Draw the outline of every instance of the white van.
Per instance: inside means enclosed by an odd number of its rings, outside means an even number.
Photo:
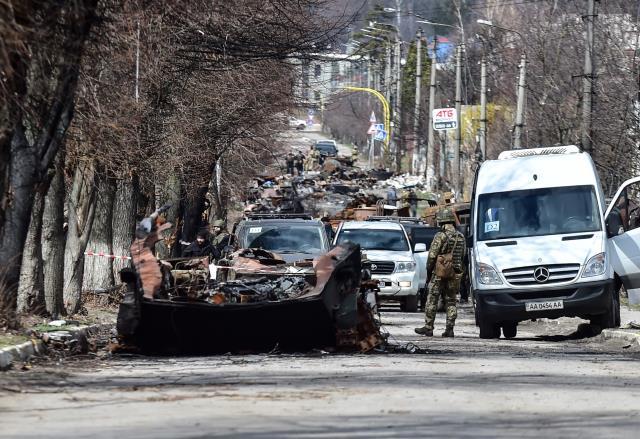
[[[339,224],[334,241],[335,245],[348,241],[359,244],[363,253],[370,262],[372,278],[377,280],[380,292],[379,297],[383,300],[400,302],[401,309],[407,312],[416,312],[418,307],[420,287],[420,275],[413,252],[426,252],[426,244],[416,244],[416,248],[412,250],[406,231],[399,222],[391,221],[346,221]]]
[[[573,145],[569,146],[502,152],[497,160],[485,161],[477,172],[473,190],[469,236],[471,282],[475,301],[476,319],[481,338],[500,338],[500,328],[506,338],[516,337],[518,322],[535,318],[582,317],[603,328],[620,326],[619,290],[623,284],[631,292],[640,287],[640,230],[635,230],[640,224],[638,215],[640,186],[640,178],[632,179],[623,184],[610,207],[606,209],[604,196],[594,163],[589,155]]]

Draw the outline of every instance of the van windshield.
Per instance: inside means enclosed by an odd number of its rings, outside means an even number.
[[[600,231],[601,227],[600,215],[595,191],[593,186],[586,185],[582,186],[547,188],[483,194],[479,196],[478,205],[478,241],[509,238]]]

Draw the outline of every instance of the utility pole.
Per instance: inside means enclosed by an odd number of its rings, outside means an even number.
[[[486,78],[487,80],[486,62],[484,54],[481,61],[481,100],[480,123],[480,148],[483,162],[486,158],[486,148],[487,126],[487,93]]]
[[[462,81],[462,44],[457,46],[456,55],[456,86],[455,105],[457,116],[456,139],[456,144],[454,148],[454,158],[452,167],[453,173],[453,184],[457,202],[461,194],[460,189],[460,160],[461,138],[461,109],[462,95],[461,91]]]
[[[526,54],[523,52],[521,59],[520,66],[520,71],[518,87],[516,117],[514,135],[514,149],[521,149],[522,140],[521,142],[524,125],[524,113],[526,90]]]
[[[136,53],[135,76],[135,100],[137,104],[139,100],[139,70],[140,48],[140,23],[138,19],[137,24],[137,28],[136,49]]]
[[[416,77],[415,100],[413,128],[414,146],[414,153],[412,163],[412,172],[416,174],[418,173],[418,159],[421,153],[421,143],[419,137],[420,104],[421,97],[422,57],[422,49],[421,45],[423,32],[419,27],[416,38]]]
[[[592,95],[593,81],[595,80],[594,71],[594,35],[593,31],[595,16],[595,0],[588,0],[588,8],[587,15],[582,18],[586,23],[585,60],[584,65],[583,88],[582,123],[582,130],[581,141],[583,149],[587,152],[592,152],[592,147],[591,131],[592,125]]]
[[[402,134],[401,123],[402,83],[402,64],[401,66],[402,50],[401,19],[402,5],[402,0],[395,0],[396,24],[396,63],[397,74],[396,81],[396,114],[395,121],[396,125],[395,134],[396,170],[399,174],[402,169]]]
[[[385,97],[387,100],[387,102],[391,102],[391,47],[388,41],[385,48],[385,66],[384,75],[385,93]]]
[[[395,95],[396,93],[395,104],[395,128],[394,132],[396,170],[399,174],[401,171],[402,148],[401,111],[402,80],[401,50],[402,44],[399,35],[396,34],[396,46],[395,50],[396,54],[396,88]]]
[[[436,175],[435,156],[434,134],[433,121],[433,114],[435,107],[437,59],[437,34],[434,38],[433,55],[431,62],[430,85],[428,120],[428,139],[426,159],[426,166],[425,175],[429,189],[432,190],[435,188],[434,180]]]

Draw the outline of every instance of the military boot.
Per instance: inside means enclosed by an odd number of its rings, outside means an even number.
[[[433,336],[433,329],[430,329],[425,326],[422,327],[414,329],[417,334],[428,336],[430,337]]]
[[[445,331],[442,333],[442,337],[454,337],[454,332],[453,327],[447,326]]]

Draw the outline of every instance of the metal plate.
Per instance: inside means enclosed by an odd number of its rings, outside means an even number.
[[[525,302],[525,308],[527,312],[544,311],[548,310],[563,309],[564,305],[563,300],[554,300],[556,301],[534,302]]]

